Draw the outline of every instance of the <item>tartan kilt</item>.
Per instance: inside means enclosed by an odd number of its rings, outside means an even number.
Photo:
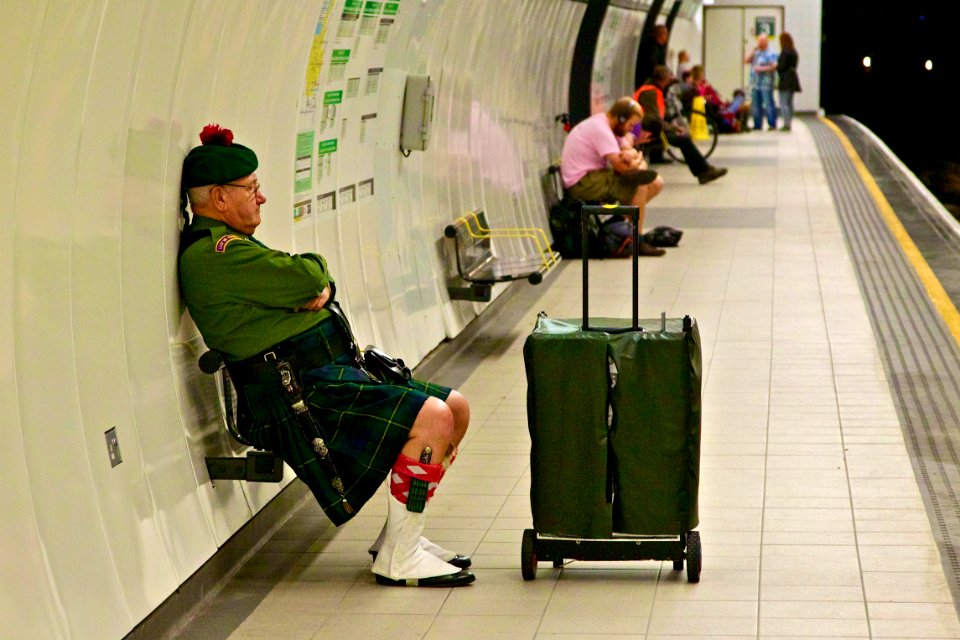
[[[451,390],[446,387],[416,380],[400,385],[374,382],[345,355],[334,363],[300,373],[305,398],[328,446],[331,458],[344,484],[346,498],[356,513],[379,488],[406,442],[411,428],[424,402],[431,396],[446,400]],[[242,412],[247,416],[239,426],[243,435],[256,445],[279,455],[311,490],[325,513],[337,527],[353,517],[343,509],[340,496],[331,486],[312,449],[303,434],[278,384],[249,384],[237,390]]]

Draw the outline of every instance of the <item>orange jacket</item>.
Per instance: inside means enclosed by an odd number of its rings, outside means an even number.
[[[648,92],[654,92],[655,98],[655,105],[661,120],[664,118],[665,110],[665,104],[664,95],[661,89],[655,85],[650,84],[646,84],[638,88],[633,97],[643,108],[645,113],[650,113],[654,105],[651,101],[653,97]],[[640,95],[645,93],[648,95]]]

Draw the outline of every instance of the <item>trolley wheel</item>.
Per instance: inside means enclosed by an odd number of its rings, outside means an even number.
[[[700,579],[700,574],[702,566],[702,553],[699,532],[692,531],[687,533],[686,553],[687,575],[688,582],[693,583],[698,583]]]
[[[539,284],[543,281],[543,276],[540,272],[535,272],[530,274],[527,278],[530,284],[535,285]]]
[[[562,558],[556,558],[558,559],[554,559],[552,564],[554,568],[562,568],[564,563],[564,559]]]
[[[536,534],[534,530],[530,529],[526,529],[523,533],[521,551],[521,569],[523,580],[531,581],[535,579],[537,571],[536,538]]]
[[[683,560],[674,560],[673,563],[673,570],[676,571],[682,571],[684,566],[684,564]]]

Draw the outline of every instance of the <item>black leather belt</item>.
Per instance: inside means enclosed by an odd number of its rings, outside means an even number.
[[[225,363],[235,385],[241,387],[247,384],[268,384],[277,382],[277,371],[276,360],[288,362],[297,373],[324,366],[333,362],[343,355],[355,353],[355,347],[335,317],[331,316],[305,332],[283,341],[260,353],[244,360]]]

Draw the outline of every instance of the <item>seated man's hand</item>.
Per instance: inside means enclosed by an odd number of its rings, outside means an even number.
[[[639,135],[636,140],[636,144],[644,144],[648,142],[653,138],[653,134],[649,131],[644,130]]]
[[[624,173],[634,173],[645,168],[645,162],[641,154],[635,149],[629,148],[621,150],[621,159],[625,167]]]
[[[326,304],[329,300],[331,291],[329,285],[324,289],[319,296],[311,300],[299,308],[298,311],[320,311]]]
[[[631,147],[622,149],[620,153],[622,159],[625,164],[632,166],[636,165],[640,161],[640,156],[639,152],[635,149]]]

